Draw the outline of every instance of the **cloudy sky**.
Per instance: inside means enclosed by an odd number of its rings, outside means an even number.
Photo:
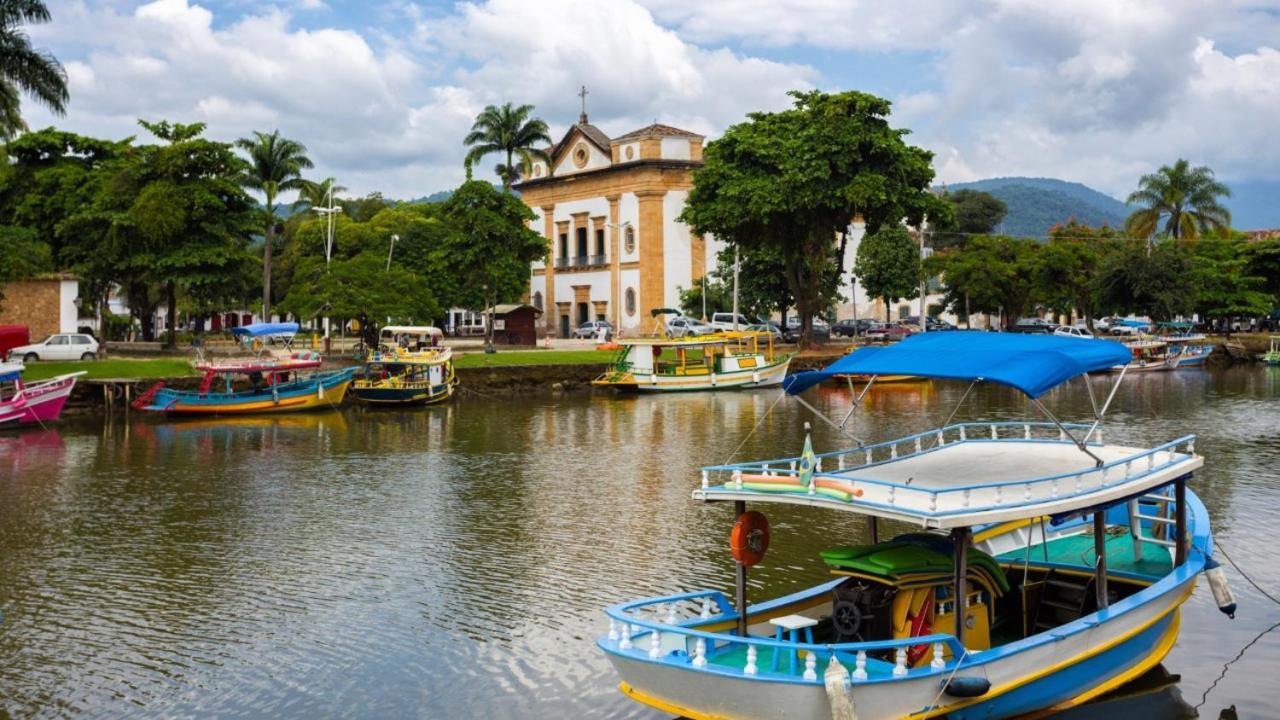
[[[276,128],[308,145],[318,176],[333,175],[355,192],[380,190],[390,197],[412,198],[457,185],[462,177],[462,138],[483,105],[508,101],[532,103],[558,136],[578,115],[577,87],[587,85],[590,119],[612,135],[658,120],[713,136],[749,111],[784,107],[788,88],[861,89],[893,100],[895,124],[913,129],[913,141],[934,151],[939,178],[950,183],[1003,175],[1047,176],[1079,181],[1115,195],[1125,195],[1140,174],[1181,157],[1210,166],[1236,186],[1280,187],[1280,0],[1073,0],[1067,3],[1026,0],[493,0],[472,2],[183,0],[50,0],[53,23],[30,29],[36,43],[53,51],[68,69],[72,102],[65,119],[28,106],[28,122],[106,136],[137,134],[136,118],[205,121],[220,140]]]

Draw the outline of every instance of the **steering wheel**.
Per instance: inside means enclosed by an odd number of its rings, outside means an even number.
[[[840,638],[857,638],[863,618],[863,613],[856,602],[841,598],[834,603],[831,618],[834,626]]]

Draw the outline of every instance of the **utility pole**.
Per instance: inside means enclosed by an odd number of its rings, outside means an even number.
[[[926,296],[927,288],[927,279],[923,271],[923,265],[925,258],[925,235],[927,224],[927,217],[921,223],[919,232],[921,271],[920,296],[920,316],[919,320],[920,332],[926,332],[927,328],[927,300]]]
[[[706,291],[707,293],[706,274],[704,270],[704,274],[701,279],[702,283],[702,290],[701,294],[702,300],[702,308],[701,319],[705,322],[707,321],[706,302]]]
[[[735,242],[734,275],[733,298],[733,327],[735,332],[739,330],[738,324],[739,306],[739,248]]]

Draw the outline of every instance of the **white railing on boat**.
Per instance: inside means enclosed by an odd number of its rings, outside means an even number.
[[[937,515],[1016,507],[1086,494],[1163,470],[1194,456],[1195,435],[1188,435],[1137,453],[1082,470],[1041,477],[936,488],[921,487],[869,477],[859,471],[964,442],[1037,442],[1075,445],[1061,428],[1051,423],[1027,422],[960,423],[879,443],[817,455],[814,478],[841,481],[857,496],[857,504],[907,509]],[[702,468],[702,489],[713,489],[713,474],[731,489],[741,489],[744,473],[798,478],[798,457],[706,467]],[[1102,446],[1100,428],[1089,442],[1090,447]],[[1091,425],[1065,424],[1065,429],[1087,431]],[[1047,429],[1052,429],[1054,437],[1036,437]],[[830,458],[836,459],[836,469],[829,468]],[[1177,452],[1185,445],[1185,453]]]
[[[842,643],[808,643],[699,630],[695,627],[737,620],[738,615],[725,595],[718,591],[705,590],[642,600],[616,605],[605,610],[610,622],[606,641],[614,650],[647,656],[651,659],[682,664],[702,671],[752,676],[771,675],[799,682],[821,684],[820,670],[816,666],[819,653],[827,658],[836,653],[846,655],[842,662],[852,662],[851,682],[863,682],[936,672],[955,667],[955,658],[974,657],[975,651],[965,649],[954,635],[940,634],[886,640]],[[764,648],[804,655],[805,671],[799,678],[788,671],[765,670],[758,661],[758,651]],[[894,660],[888,677],[871,678],[867,670],[868,653],[881,653],[893,650]],[[709,662],[711,658],[734,645],[747,647],[741,667]],[[931,661],[928,667],[912,668],[907,665],[907,649],[923,645],[931,646]],[[642,618],[641,611],[661,620]]]

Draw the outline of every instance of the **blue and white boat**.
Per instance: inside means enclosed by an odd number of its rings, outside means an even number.
[[[1093,415],[1088,424],[1062,424],[1040,400],[1048,391],[1074,378],[1129,361],[1130,351],[1117,342],[1052,336],[926,333],[891,346],[854,352],[822,370],[794,375],[783,384],[793,396],[836,374],[870,377],[899,374],[1005,385],[1022,391],[1048,421],[951,423],[913,435],[815,455],[807,436],[800,456],[703,468],[694,501],[732,504],[736,518],[730,542],[735,561],[735,597],[710,589],[626,602],[608,608],[609,633],[596,641],[620,674],[622,692],[659,710],[691,718],[999,718],[1080,704],[1136,678],[1160,662],[1177,639],[1181,607],[1204,571],[1224,613],[1236,610],[1220,568],[1213,561],[1210,521],[1204,506],[1186,486],[1205,460],[1195,452],[1194,435],[1142,447],[1103,441],[1102,422],[1119,380],[1100,407],[1090,386]],[[764,515],[747,507],[774,503],[865,515],[870,537],[833,537],[831,547],[814,554],[831,572],[833,579],[784,597],[747,602],[747,571],[767,552],[769,529]],[[915,529],[884,542],[878,537],[883,520]]]
[[[1205,334],[1195,332],[1191,322],[1158,322],[1159,338],[1167,343],[1167,360],[1173,369],[1199,368],[1204,366],[1206,361],[1213,351],[1213,345],[1208,344]]]

